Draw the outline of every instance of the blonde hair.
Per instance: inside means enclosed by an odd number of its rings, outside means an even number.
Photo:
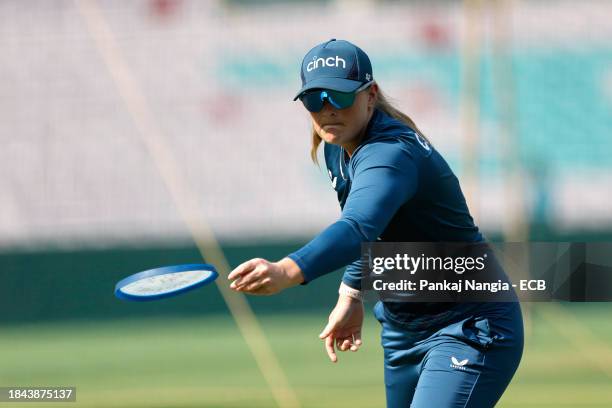
[[[398,109],[390,102],[388,97],[381,91],[379,86],[375,108],[380,110],[390,116],[404,123],[412,129],[429,143],[432,144],[418,128],[413,120],[409,116]],[[321,137],[318,135],[313,126],[311,135],[312,139],[310,155],[313,162],[318,165],[317,149],[322,141]]]

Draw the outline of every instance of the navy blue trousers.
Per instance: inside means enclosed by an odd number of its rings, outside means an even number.
[[[493,407],[506,389],[518,366],[523,352],[523,322],[519,303],[485,303],[456,305],[453,312],[438,320],[401,322],[394,319],[379,301],[374,308],[374,314],[382,326],[381,343],[384,349],[384,375],[388,408],[446,408],[473,407],[482,408]]]

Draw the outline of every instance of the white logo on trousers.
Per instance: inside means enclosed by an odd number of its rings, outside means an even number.
[[[451,358],[451,362],[450,367],[453,368],[463,370],[465,370],[465,367],[464,367],[468,362],[470,360],[466,359],[459,361],[456,357],[452,356]]]

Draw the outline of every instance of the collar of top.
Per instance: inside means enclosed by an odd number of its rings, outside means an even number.
[[[353,92],[365,83],[373,80],[372,69],[370,59],[362,49],[347,41],[343,40],[330,39],[330,40],[320,44],[311,49],[305,56],[302,62],[301,71],[302,88],[298,92],[293,100],[297,99],[301,94],[308,90],[321,88],[344,92]]]

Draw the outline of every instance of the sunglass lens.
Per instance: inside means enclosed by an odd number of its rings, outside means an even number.
[[[300,99],[308,111],[313,112],[318,112],[322,109],[323,105],[323,101],[321,97],[321,92],[311,92],[301,95]]]
[[[355,95],[354,93],[350,93],[328,90],[328,98],[330,102],[334,106],[339,109],[344,109],[350,107],[354,103]]]

